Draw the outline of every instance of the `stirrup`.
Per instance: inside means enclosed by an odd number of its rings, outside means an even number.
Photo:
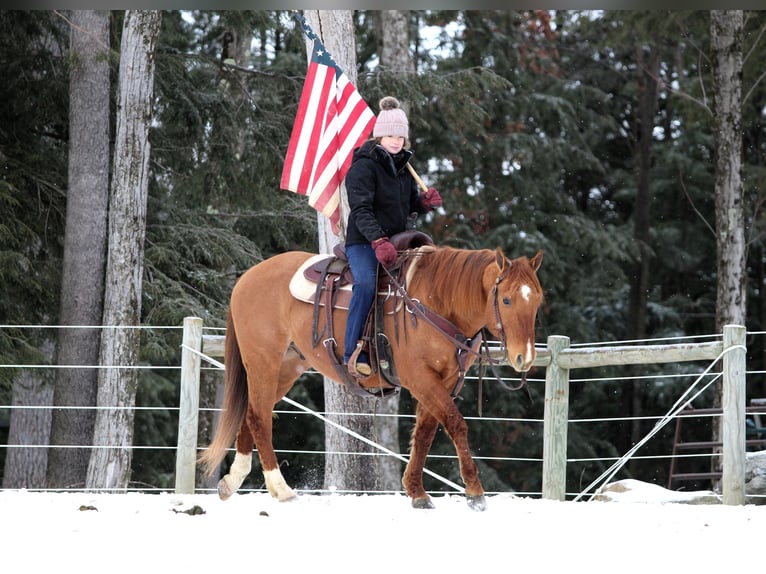
[[[363,341],[359,340],[347,364],[348,371],[353,376],[359,379],[364,379],[369,378],[372,374],[372,369],[370,365],[366,363],[357,363],[359,356],[363,350],[364,345]]]

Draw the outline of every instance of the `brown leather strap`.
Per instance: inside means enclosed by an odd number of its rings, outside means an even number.
[[[334,338],[327,338],[323,342],[329,357],[336,372],[337,376],[336,380],[344,385],[348,391],[355,395],[368,398],[372,397],[381,398],[386,398],[399,393],[399,387],[391,387],[387,388],[381,387],[374,387],[366,388],[362,387],[356,379],[350,374],[346,368],[338,359],[335,347],[336,342]]]
[[[467,365],[470,354],[459,349],[455,352],[457,353],[458,365],[459,368],[458,377],[451,393],[453,399],[457,397],[462,389],[465,379],[466,374],[468,369]],[[481,331],[471,339],[471,348],[474,349],[478,348],[481,344],[483,339]]]
[[[478,351],[472,345],[468,344],[471,339],[464,335],[453,323],[416,300],[411,298],[402,284],[386,269],[390,282],[395,288],[397,295],[401,296],[405,303],[407,310],[411,312],[413,316],[413,321],[417,317],[421,317],[443,335],[451,340],[457,348],[472,354],[484,361],[492,363],[497,362],[488,355],[484,356]]]
[[[326,281],[328,284],[325,289],[325,301],[324,305],[325,309],[325,331],[329,338],[334,338],[333,311],[334,295],[335,296],[337,277],[333,276],[329,276]]]

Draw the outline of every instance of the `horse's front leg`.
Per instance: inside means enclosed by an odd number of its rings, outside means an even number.
[[[465,485],[465,493],[469,507],[475,510],[485,510],[486,504],[483,487],[479,479],[478,468],[472,457],[468,442],[467,424],[445,387],[437,383],[429,385],[421,384],[419,388],[411,387],[410,389],[413,395],[418,401],[416,424],[411,445],[412,455],[405,474],[405,487],[413,500],[413,506],[428,507],[422,500],[426,495],[422,485],[422,472],[427,454],[437,427],[440,422],[453,442],[459,462],[460,473]],[[427,381],[426,376],[420,381]]]
[[[427,455],[430,450],[439,422],[436,418],[429,413],[419,402],[416,409],[416,422],[411,435],[410,444],[410,457],[401,481],[406,492],[411,499],[413,507],[426,509],[435,508],[423,485],[423,472]]]
[[[472,457],[468,443],[467,426],[464,418],[454,403],[450,400],[443,425],[453,441],[459,461],[460,473],[466,487],[465,493],[469,507],[474,510],[481,511],[486,510],[486,500],[483,487],[479,479],[478,467]]]

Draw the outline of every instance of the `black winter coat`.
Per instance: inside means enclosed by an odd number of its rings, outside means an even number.
[[[346,232],[345,244],[369,243],[384,236],[390,237],[407,229],[408,219],[412,213],[421,214],[427,211],[421,204],[418,187],[406,166],[413,154],[411,150],[403,149],[393,157],[372,139],[355,150],[350,168],[346,176],[345,181],[350,211]]]

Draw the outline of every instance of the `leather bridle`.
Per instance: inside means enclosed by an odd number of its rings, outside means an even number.
[[[423,319],[436,330],[451,341],[456,348],[459,370],[459,376],[451,395],[454,399],[461,390],[467,369],[467,353],[475,356],[479,362],[489,364],[492,368],[496,378],[507,388],[511,390],[519,390],[526,382],[526,372],[521,373],[521,383],[515,387],[510,386],[502,381],[495,367],[502,362],[490,356],[486,338],[482,336],[483,328],[471,337],[466,337],[459,328],[450,321],[411,297],[406,289],[386,267],[382,266],[395,290],[395,294],[404,300],[406,309],[415,316]],[[512,262],[507,261],[508,265],[497,277],[492,288],[493,306],[495,317],[496,327],[499,332],[503,351],[507,350],[505,331],[502,324],[498,300],[498,287],[501,282],[506,279]],[[479,380],[481,384],[482,376],[480,370]],[[476,350],[483,346],[485,351]]]

